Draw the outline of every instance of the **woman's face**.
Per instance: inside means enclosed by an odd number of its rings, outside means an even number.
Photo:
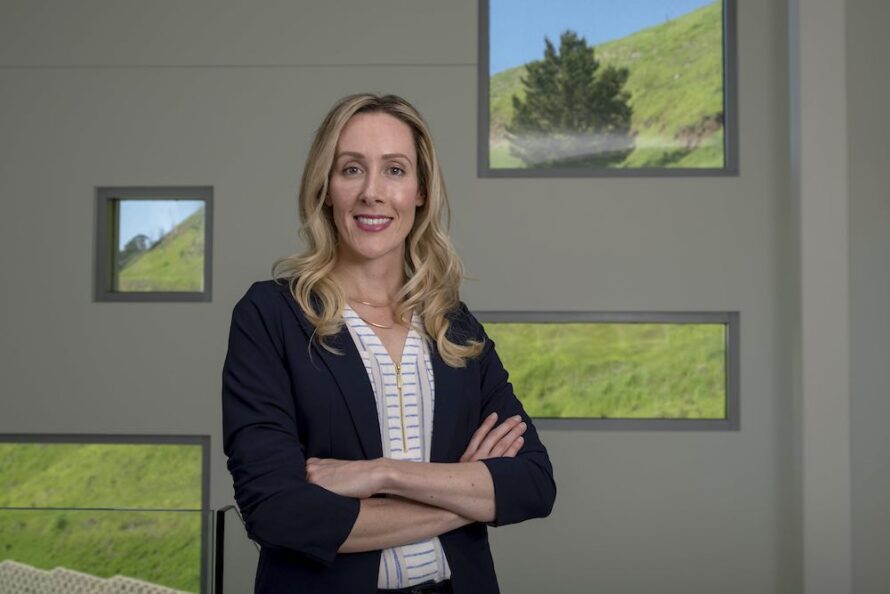
[[[414,223],[416,208],[424,203],[418,180],[416,150],[412,132],[408,125],[392,116],[381,112],[355,114],[342,129],[337,145],[329,182],[329,192],[325,202],[332,207],[334,221],[339,238],[340,256],[355,260],[393,260],[393,264],[401,267],[404,255],[405,241]]]

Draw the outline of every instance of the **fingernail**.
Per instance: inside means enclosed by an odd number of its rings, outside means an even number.
[[[522,422],[524,423],[520,423],[520,425],[519,425],[523,430],[527,428],[526,423]]]
[[[515,420],[520,420],[522,419],[521,415],[516,415],[512,418]]]
[[[489,415],[489,418],[495,419],[497,418],[497,414],[498,413],[494,412]]]

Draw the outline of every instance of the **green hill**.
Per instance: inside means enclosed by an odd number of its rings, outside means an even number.
[[[718,1],[665,23],[595,47],[594,52],[602,67],[609,65],[628,68],[630,72],[626,87],[630,93],[633,110],[632,128],[636,134],[636,149],[617,167],[724,167],[723,155],[722,2]],[[503,127],[513,116],[512,95],[525,99],[521,81],[525,65],[494,74],[490,80],[491,164],[493,168],[525,167],[523,163],[510,154]]]
[[[102,577],[123,575],[186,591],[197,592],[200,584],[201,511],[187,511],[201,508],[201,447],[187,445],[121,444],[36,444],[0,443],[0,559],[11,559],[44,569],[60,566]],[[167,509],[181,511],[111,511],[120,508]],[[39,508],[82,508],[78,509],[43,509]]]
[[[205,208],[201,207],[171,230],[153,247],[129,261],[118,273],[117,291],[203,291],[204,265]]]
[[[726,415],[724,328],[721,324],[585,324],[579,323],[541,324],[488,323],[485,329],[494,341],[516,391],[529,415],[533,417],[596,418],[668,418],[723,419]]]

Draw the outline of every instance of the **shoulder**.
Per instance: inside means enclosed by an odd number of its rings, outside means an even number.
[[[289,283],[285,280],[264,280],[253,282],[233,307],[231,319],[232,329],[255,336],[268,336],[278,345],[283,345],[289,337],[294,340],[305,335],[302,331],[293,332],[293,324],[305,327],[309,324],[290,292]]]
[[[263,280],[252,283],[235,305],[233,311],[234,315],[251,313],[266,318],[280,315],[278,311],[286,308],[286,300],[281,297],[288,295],[290,291],[287,281],[283,280]]]
[[[483,326],[463,301],[459,301],[457,308],[448,315],[448,319],[450,323],[449,332],[449,339],[462,344],[469,340],[484,340],[485,335]]]
[[[280,300],[279,295],[290,292],[288,281],[281,279],[266,280],[253,282],[247,290],[242,299],[252,301],[276,300]]]

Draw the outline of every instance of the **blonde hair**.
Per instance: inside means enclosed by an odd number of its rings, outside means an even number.
[[[408,280],[397,295],[396,319],[403,319],[409,310],[417,311],[423,326],[417,329],[427,341],[434,340],[441,358],[451,367],[462,367],[481,352],[484,343],[472,340],[462,345],[447,338],[450,323],[447,316],[459,309],[459,286],[463,276],[463,266],[446,232],[451,220],[445,185],[428,126],[415,108],[403,98],[393,95],[377,95],[365,93],[347,96],[338,101],[327,114],[316,134],[305,163],[299,197],[301,233],[309,248],[303,253],[278,259],[272,266],[272,278],[288,280],[292,294],[315,329],[314,335],[322,346],[332,352],[339,352],[325,341],[341,330],[346,297],[330,276],[337,262],[337,233],[330,208],[324,204],[337,143],[345,124],[357,113],[381,112],[390,115],[407,124],[412,131],[417,153],[419,189],[425,201],[417,208],[414,224],[406,239],[405,270]]]

